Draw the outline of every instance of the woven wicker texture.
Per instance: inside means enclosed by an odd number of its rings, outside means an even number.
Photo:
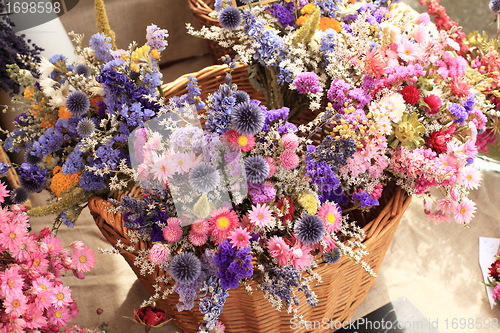
[[[188,4],[195,19],[205,26],[209,27],[214,25],[216,26],[220,26],[217,18],[213,18],[208,15],[214,10],[214,0],[188,0]],[[225,55],[229,54],[233,59],[236,53],[232,49],[228,48],[221,47],[218,43],[213,41],[207,40],[207,45],[210,53],[215,64],[221,64],[220,58]]]
[[[309,306],[302,295],[298,292],[300,303],[298,310],[307,321],[322,321],[324,317],[336,322],[341,322],[349,319],[358,305],[363,301],[375,280],[367,274],[361,266],[344,257],[335,265],[323,263],[320,255],[316,259],[319,265],[315,270],[322,276],[323,283],[311,287],[318,297],[318,305],[314,307]],[[278,313],[258,289],[251,296],[241,287],[235,290],[231,290],[220,319],[226,325],[226,332],[306,332],[306,330],[293,329],[292,316],[283,311]],[[411,200],[400,188],[391,185],[384,188],[379,209],[368,215],[351,214],[362,223],[367,236],[363,243],[370,254],[364,259],[374,271],[378,271],[402,216]],[[132,245],[126,234],[121,213],[110,212],[112,205],[103,198],[93,197],[89,200],[88,205],[97,225],[107,240],[113,245],[119,241],[126,246]],[[197,73],[187,74],[170,83],[162,86],[166,96],[178,96],[186,92],[187,76],[196,76],[202,91],[202,100],[209,93],[214,92],[224,80],[227,66],[210,66]],[[196,304],[193,310],[178,312],[175,306],[178,302],[178,295],[174,293],[166,300],[156,302],[166,311],[167,315],[176,319],[175,324],[186,332],[196,332],[203,318]],[[130,253],[124,253],[123,256],[148,291],[152,294],[156,292],[153,285],[157,276],[164,276],[165,272],[157,268],[153,274],[144,276],[140,274],[139,268],[134,265],[135,255]],[[233,73],[233,80],[239,88],[248,92],[252,98],[263,100],[263,96],[252,88],[246,77],[247,66],[239,66]],[[303,112],[294,122],[304,123],[314,118],[312,112]],[[135,247],[142,250],[150,248],[150,244],[141,241]],[[136,187],[131,191],[130,196],[140,195],[140,190]],[[113,198],[120,200],[122,193],[114,193]]]
[[[19,180],[18,176],[15,170],[16,169],[10,168],[6,175],[8,181],[12,188],[13,189],[15,189],[21,186]],[[7,154],[3,148],[4,147],[0,145],[0,162],[2,162],[6,164],[11,165],[11,163],[9,158]],[[27,210],[31,209],[32,205],[31,206],[31,201],[28,199],[23,205],[25,206]]]

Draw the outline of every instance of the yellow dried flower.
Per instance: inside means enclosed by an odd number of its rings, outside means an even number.
[[[318,205],[316,195],[310,191],[304,191],[299,194],[297,199],[299,203],[308,213],[308,214],[312,215],[316,214],[316,213],[318,209]]]
[[[394,125],[394,135],[390,136],[393,137],[393,141],[390,146],[394,148],[400,143],[404,146],[410,149],[414,149],[419,147],[426,142],[419,135],[425,133],[425,127],[418,121],[416,113],[409,114],[405,112],[402,117],[401,121],[400,121]]]

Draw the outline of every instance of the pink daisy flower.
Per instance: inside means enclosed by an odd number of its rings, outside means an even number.
[[[402,36],[400,42],[397,46],[397,52],[399,57],[403,60],[407,62],[413,62],[418,57],[419,53],[419,48],[409,40],[406,36]]]
[[[46,271],[49,265],[49,262],[46,256],[43,252],[39,251],[36,251],[31,254],[32,263],[31,261],[31,267],[39,271]]]
[[[173,217],[167,219],[167,226],[164,227],[163,232],[163,236],[166,241],[174,243],[179,241],[181,239],[182,235],[183,232],[181,227],[180,226],[181,221],[177,218]]]
[[[299,164],[300,160],[297,154],[291,151],[285,150],[280,156],[281,166],[287,170],[291,170],[296,168]]]
[[[54,288],[53,282],[46,277],[42,276],[32,281],[32,288],[37,294],[44,291],[52,289]]]
[[[63,248],[60,239],[54,236],[51,235],[44,238],[43,243],[45,243],[47,245],[48,251],[47,253],[52,255],[57,253],[61,251]]]
[[[170,254],[170,252],[167,246],[163,244],[157,243],[150,248],[148,255],[148,258],[152,263],[156,265],[160,265],[167,259]]]
[[[290,255],[290,262],[295,269],[303,270],[311,265],[311,261],[313,257],[310,253],[311,248],[310,246],[306,246],[298,242],[291,248]]]
[[[170,158],[164,155],[163,155],[158,158],[155,158],[153,163],[150,168],[150,172],[155,180],[162,184],[166,183],[169,176],[172,174],[173,170],[170,162]]]
[[[207,242],[208,238],[208,233],[202,234],[195,233],[191,230],[188,236],[189,241],[195,246],[201,246],[203,245]]]
[[[79,313],[79,310],[77,305],[76,302],[71,302],[67,308],[71,317],[73,318],[77,318]]]
[[[235,246],[239,248],[246,247],[249,243],[250,238],[250,234],[247,230],[240,227],[236,228],[238,229],[233,230],[228,238],[229,240],[230,238],[232,245],[233,243],[233,247]]]
[[[449,198],[445,198],[437,201],[436,206],[437,210],[443,213],[448,214],[452,212],[456,209],[457,203],[457,202]]]
[[[252,208],[249,212],[248,216],[250,220],[251,223],[257,226],[263,227],[269,225],[273,221],[272,212],[270,208],[265,204],[256,203],[258,204],[256,206],[252,204]]]
[[[20,292],[7,292],[5,298],[3,302],[3,306],[6,313],[12,316],[20,317],[26,312],[27,308],[27,298],[23,293],[19,291]]]
[[[21,262],[25,262],[29,260],[30,258],[31,253],[35,251],[37,247],[32,238],[28,237],[25,242],[23,242],[17,251],[11,251],[12,254],[16,259],[17,260]]]
[[[27,241],[28,236],[26,230],[22,225],[13,223],[8,223],[1,228],[2,232],[0,234],[0,244],[12,251],[18,251],[22,244]]]
[[[209,220],[212,232],[211,231],[211,235],[217,238],[220,242],[226,239],[234,229],[236,229],[238,225],[238,218],[235,212],[225,207],[216,209],[211,212],[211,217]]]
[[[280,266],[285,266],[287,263],[289,259],[289,255],[290,249],[289,245],[287,244],[286,243],[282,237],[274,236],[268,240],[267,244],[268,250],[270,254],[272,257],[277,259]]]
[[[52,291],[55,296],[54,300],[53,301],[54,306],[59,307],[64,307],[68,306],[72,301],[73,303],[73,299],[71,295],[71,291],[69,287],[65,286],[61,284],[56,286],[52,289]]]
[[[467,166],[466,166],[459,171],[459,176],[458,178],[461,183],[469,190],[478,188],[482,179],[482,177],[480,171],[475,167],[471,165]]]
[[[325,202],[319,209],[317,214],[323,221],[325,223],[326,231],[332,233],[337,232],[340,228],[341,221],[342,217],[339,207],[333,203]]]
[[[36,329],[44,326],[48,323],[46,319],[43,315],[43,310],[38,308],[35,304],[31,303],[32,304],[29,304],[26,312],[23,317],[26,323],[26,328]]]
[[[53,306],[48,309],[47,314],[50,322],[55,325],[60,326],[64,326],[71,320],[71,316],[69,310],[65,307],[55,307]]]
[[[51,306],[55,299],[55,294],[50,290],[46,290],[41,292],[35,297],[34,302],[34,303],[37,307],[38,308],[42,310],[47,309]]]
[[[275,163],[273,158],[268,156],[264,158],[269,167],[269,173],[268,178],[273,177],[276,172],[277,168],[276,167],[276,163]]]
[[[8,269],[0,275],[1,288],[2,294],[13,293],[22,293],[22,289],[24,284],[24,279],[19,273],[17,266]]]
[[[299,143],[299,139],[297,135],[292,132],[288,132],[290,133],[287,133],[282,136],[283,146],[286,150],[294,151],[294,150],[298,148]]]
[[[169,169],[175,172],[182,174],[186,173],[194,166],[199,163],[194,153],[190,152],[188,153],[176,153],[169,156],[168,157]]]
[[[230,143],[230,147],[235,151],[247,152],[255,147],[255,139],[253,135],[244,135],[234,130],[227,130],[223,135],[226,140]]]
[[[456,222],[460,224],[466,224],[470,222],[476,210],[476,206],[474,202],[471,200],[467,198],[463,198],[462,200],[457,206],[455,210],[454,215]]]
[[[6,200],[4,198],[9,196],[9,193],[11,191],[6,188],[6,184],[4,182],[0,182],[0,203],[2,203]]]
[[[72,258],[74,266],[77,271],[83,272],[87,272],[91,270],[94,266],[96,261],[96,257],[93,250],[91,248],[85,247],[84,249],[80,250],[75,250],[73,253]]]
[[[335,242],[332,238],[328,237],[324,237],[322,241],[324,241],[326,246],[322,249],[323,254],[324,253],[328,252],[336,247],[336,243]]]

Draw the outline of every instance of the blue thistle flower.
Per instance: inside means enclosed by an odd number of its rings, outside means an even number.
[[[76,130],[79,136],[83,138],[91,136],[95,131],[96,129],[94,122],[91,119],[87,118],[82,118],[78,123]]]
[[[28,200],[29,196],[29,192],[23,187],[19,187],[11,191],[11,195],[10,197],[11,201],[15,204],[22,204]]]
[[[296,234],[299,241],[305,244],[312,244],[316,243],[322,239],[325,232],[325,227],[324,223],[321,218],[316,215],[311,215],[307,214],[296,221],[294,231]]]
[[[334,248],[328,252],[323,254],[323,260],[328,263],[330,264],[334,264],[338,262],[341,258],[342,255],[340,249],[337,247]]]
[[[265,122],[266,118],[260,107],[254,103],[247,102],[239,104],[235,107],[233,112],[231,116],[231,122],[232,124],[238,132],[244,135],[253,135],[257,133],[262,130]]]
[[[229,30],[233,30],[238,27],[241,23],[242,21],[242,17],[240,11],[235,7],[231,6],[227,6],[220,11],[218,17],[219,22],[222,27]]]
[[[66,101],[66,107],[72,114],[77,115],[82,115],[86,113],[89,109],[91,104],[89,98],[84,92],[80,91],[74,91],[67,96]]]
[[[250,156],[246,158],[244,162],[245,166],[247,181],[251,183],[261,183],[268,177],[269,173],[269,167],[268,165],[262,156],[257,155],[255,156]]]
[[[494,15],[500,14],[500,0],[491,0],[489,4],[489,7],[493,14],[496,14]]]
[[[250,101],[250,96],[244,91],[239,90],[234,93],[235,100],[236,98],[235,106],[240,104],[245,103]]]
[[[86,77],[88,77],[92,74],[90,69],[87,65],[83,64],[79,64],[75,66],[74,72],[78,75],[82,75]]]
[[[189,182],[192,188],[202,193],[208,193],[216,188],[220,180],[220,176],[218,170],[214,168],[211,164],[204,162],[197,165],[192,168],[189,174]]]
[[[24,159],[28,164],[33,165],[40,163],[42,160],[42,158],[33,153],[34,152],[30,150],[26,150],[24,155]]]
[[[174,257],[169,267],[172,277],[177,281],[183,283],[191,282],[198,278],[201,272],[201,263],[199,259],[191,252],[182,252]]]

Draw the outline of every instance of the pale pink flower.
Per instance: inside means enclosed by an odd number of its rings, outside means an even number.
[[[91,270],[94,266],[96,261],[96,257],[93,250],[91,248],[85,247],[84,249],[80,250],[75,250],[73,253],[72,258],[74,266],[77,271],[83,272],[87,272]]]
[[[0,203],[2,203],[6,200],[4,198],[9,196],[9,194],[10,190],[8,190],[5,183],[4,182],[0,182]]]
[[[19,224],[15,223],[8,223],[1,228],[0,237],[0,245],[7,248],[12,251],[18,251],[22,244],[27,241],[28,235],[25,227]]]
[[[51,289],[53,289],[54,285],[52,281],[46,277],[42,276],[32,281],[32,289],[38,294],[44,291]]]
[[[38,308],[42,310],[44,309],[48,309],[52,304],[55,298],[55,294],[50,290],[46,290],[37,294],[37,295],[34,300],[34,303],[37,307]]]
[[[294,151],[294,150],[298,148],[299,143],[299,139],[297,135],[292,132],[288,132],[290,133],[287,133],[282,136],[283,146],[286,150]]]
[[[52,255],[60,252],[63,248],[63,247],[59,238],[58,238],[54,236],[50,235],[46,237],[45,237],[43,241],[47,246],[48,254]]]
[[[80,241],[74,241],[69,247],[74,250],[82,250],[86,247],[84,243]]]
[[[153,264],[157,265],[161,265],[167,259],[170,254],[170,252],[168,248],[165,244],[155,243],[149,250],[148,254],[148,258]]]
[[[264,158],[269,167],[269,173],[268,178],[273,177],[277,169],[276,167],[276,163],[275,163],[273,158],[268,156]]]
[[[277,259],[280,266],[285,266],[289,260],[289,256],[290,248],[286,243],[282,237],[274,236],[268,240],[267,244],[268,250],[269,252],[272,257]]]
[[[232,245],[237,247],[240,248],[247,246],[249,243],[250,238],[250,234],[247,230],[240,227],[236,228],[238,229],[233,230],[228,238],[229,240],[230,238]]]
[[[188,236],[189,241],[195,246],[201,246],[205,244],[207,242],[208,238],[208,234],[201,234],[195,233],[191,230]]]
[[[167,181],[168,177],[172,174],[174,169],[170,160],[170,157],[163,155],[162,154],[159,158],[155,159],[151,167],[150,168],[150,173],[154,176],[152,177],[160,183],[164,185]]]
[[[45,316],[43,316],[43,310],[38,308],[34,303],[30,303],[28,306],[26,313],[23,316],[24,321],[25,319],[27,329],[28,328],[35,329],[40,328],[46,325],[47,324],[47,320]]]
[[[21,291],[15,292],[11,291],[6,293],[5,298],[3,302],[3,307],[6,313],[12,316],[20,317],[26,312],[27,308],[27,299],[25,295]]]
[[[470,222],[476,210],[476,206],[475,203],[471,200],[467,198],[463,198],[462,200],[457,206],[455,210],[454,216],[457,223],[462,224],[466,224]]]
[[[263,227],[268,225],[273,221],[272,212],[269,207],[265,204],[256,203],[258,204],[256,206],[252,204],[252,208],[249,212],[248,216],[250,220],[251,223],[257,226]]]
[[[205,219],[196,219],[191,226],[191,232],[198,234],[206,234],[209,232],[210,224],[209,226],[209,221]]]
[[[153,132],[153,134],[149,137],[145,143],[144,147],[146,151],[147,150],[151,151],[154,150],[159,150],[162,148],[161,141],[161,135],[157,132]]]
[[[332,233],[337,232],[340,228],[341,221],[342,217],[341,212],[339,208],[335,203],[325,202],[319,209],[317,215],[322,219],[325,224],[326,232]]]
[[[449,222],[451,218],[450,216],[446,214],[439,211],[431,213],[430,213],[426,215],[428,220],[430,221],[439,222]]]
[[[59,307],[64,307],[68,306],[72,301],[73,303],[73,299],[71,295],[71,291],[69,287],[65,286],[61,284],[56,286],[52,289],[52,291],[55,296],[54,300],[53,301],[54,306]]]
[[[164,227],[163,232],[163,236],[166,241],[174,243],[180,240],[182,236],[182,229],[180,226],[181,222],[178,218],[174,217],[171,217],[167,219],[167,225]]]
[[[475,167],[471,165],[467,166],[466,166],[460,170],[459,171],[459,175],[458,180],[469,190],[478,188],[482,179],[482,177],[480,171]]]
[[[336,247],[336,243],[335,242],[332,238],[326,236],[321,240],[324,241],[326,246],[322,249],[323,254],[328,252]]]
[[[201,159],[197,159],[193,152],[186,153],[188,152],[184,152],[182,153],[176,153],[169,156],[168,155],[169,170],[182,174],[187,173],[190,169],[201,161]]]
[[[400,58],[408,63],[415,61],[418,58],[420,49],[414,43],[409,40],[407,36],[403,35],[400,40],[400,41],[397,46],[397,51],[398,55]]]
[[[311,261],[313,257],[310,253],[312,247],[305,245],[301,244],[300,242],[296,242],[296,244],[291,248],[290,253],[290,262],[295,269],[303,270],[311,265]]]
[[[436,206],[437,210],[441,211],[440,212],[448,214],[453,212],[456,208],[457,204],[457,202],[449,198],[445,198],[437,201]]]
[[[292,170],[296,168],[299,164],[300,160],[297,154],[291,151],[285,150],[280,156],[281,165],[284,169],[288,170]]]
[[[52,306],[47,310],[47,314],[49,319],[52,324],[59,326],[64,326],[71,320],[71,316],[68,308],[66,307],[56,307]]]

